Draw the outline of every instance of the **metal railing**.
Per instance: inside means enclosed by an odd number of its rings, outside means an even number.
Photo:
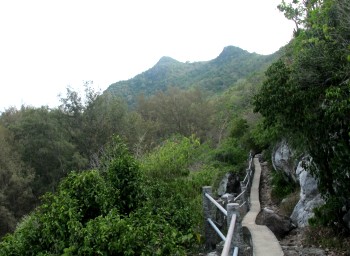
[[[229,255],[229,252],[231,248],[231,244],[236,224],[239,207],[239,204],[235,203],[231,203],[227,205],[227,210],[222,207],[211,195],[211,188],[212,187],[208,186],[203,188],[203,193],[205,200],[204,206],[206,218],[206,222],[209,224],[208,227],[212,228],[221,239],[224,243],[224,248],[221,255],[225,256]],[[217,226],[212,219],[210,212],[212,212],[211,205],[214,205],[227,219],[228,229],[226,237]],[[234,249],[234,255],[238,255],[238,248],[237,245]],[[206,236],[207,240],[211,236],[210,231],[209,233],[207,229]]]
[[[237,256],[238,254],[239,246],[242,240],[240,236],[241,232],[241,215],[245,214],[249,209],[250,202],[249,201],[249,193],[251,185],[251,180],[253,176],[253,167],[252,169],[253,157],[251,153],[249,156],[249,165],[246,171],[247,172],[245,177],[241,183],[241,193],[233,198],[233,203],[227,202],[227,210],[212,197],[211,188],[210,186],[203,187],[203,207],[206,223],[205,231],[206,241],[207,247],[210,248],[215,241],[214,237],[216,233],[224,242],[224,245],[221,256],[228,256],[231,250],[233,256]],[[222,233],[213,220],[212,217],[216,211],[216,209],[212,207],[213,205],[226,217],[228,230],[226,236]],[[236,245],[232,249],[232,243]],[[241,204],[237,203],[239,200]],[[215,233],[211,232],[215,230]]]

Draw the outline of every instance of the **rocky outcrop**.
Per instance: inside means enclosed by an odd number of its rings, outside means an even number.
[[[220,182],[220,183],[217,190],[217,194],[220,196],[224,195],[226,192],[227,187],[228,179],[230,175],[228,172],[226,175],[225,173],[225,175]]]
[[[222,196],[226,193],[233,194],[239,194],[241,189],[240,187],[240,183],[239,178],[238,176],[232,173],[227,173],[222,179],[217,190],[217,194],[220,196]]]
[[[300,198],[292,213],[291,218],[296,226],[300,227],[304,227],[308,225],[308,220],[314,216],[313,209],[325,203],[323,199],[322,199],[317,186],[317,182],[313,176],[304,168],[304,165],[310,164],[310,159],[306,157],[296,165],[295,155],[293,157],[293,151],[285,140],[276,145],[272,155],[272,160],[273,166],[276,171],[282,171],[287,180],[291,182],[295,182],[300,184]]]
[[[295,173],[295,161],[293,158],[293,153],[287,142],[284,140],[277,144],[272,154],[272,162],[273,166],[276,171],[280,171],[284,173],[285,177],[287,177],[288,181],[292,181],[297,182],[297,177]]]
[[[343,217],[343,221],[348,230],[350,230],[350,209]]]
[[[295,227],[290,218],[286,216],[284,216],[274,212],[274,211],[265,207],[258,215],[256,220],[256,224],[261,225],[266,225],[274,234],[279,240],[288,234]]]
[[[300,199],[294,209],[291,215],[291,219],[293,220],[293,223],[299,227],[304,227],[308,225],[308,220],[314,216],[313,209],[324,204],[324,200],[322,199],[317,187],[317,181],[309,172],[305,170],[304,165],[311,162],[305,158],[304,160],[299,162],[296,172],[300,185]]]

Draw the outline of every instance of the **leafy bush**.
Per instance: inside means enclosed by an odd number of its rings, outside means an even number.
[[[295,183],[292,181],[287,181],[286,178],[282,172],[277,171],[273,170],[272,173],[272,189],[271,193],[272,199],[273,197],[275,201],[279,202],[287,196],[296,191],[297,187]]]
[[[142,168],[146,176],[152,179],[163,181],[171,181],[177,178],[189,176],[189,166],[192,161],[194,161],[195,157],[198,156],[200,143],[199,140],[194,137],[187,138],[187,137],[176,136],[172,138],[167,140],[150,154],[146,157],[142,163]]]
[[[114,136],[111,141],[107,146],[105,151],[101,157],[99,168],[106,182],[111,189],[110,193],[113,195],[114,205],[118,205],[121,214],[128,214],[139,206],[142,200],[143,194],[142,188],[141,175],[138,162],[132,157],[128,150],[126,145],[119,136]]]
[[[138,165],[128,153],[120,139],[116,137],[100,165],[100,171],[94,170],[79,173],[71,172],[60,184],[55,194],[46,194],[43,198],[43,204],[39,207],[29,216],[24,219],[14,233],[6,236],[0,244],[0,255],[133,255],[186,255],[194,251],[200,241],[202,221],[201,196],[201,186],[210,185],[217,175],[217,170],[211,167],[206,167],[201,171],[191,173],[187,170],[200,146],[198,140],[184,138],[177,140],[178,144],[173,140],[167,143],[144,161],[149,169],[143,169],[143,180]],[[176,162],[180,163],[181,170],[186,170],[186,174],[174,175],[172,179],[164,178],[165,173],[157,164],[156,159],[167,161],[172,158]],[[175,164],[170,166],[171,171],[177,172]],[[164,167],[164,162],[159,161],[160,166]],[[176,156],[170,148],[175,150]]]
[[[314,226],[318,226],[320,225],[324,226],[328,226],[330,225],[334,227],[332,228],[338,228],[340,231],[343,225],[340,223],[336,222],[337,218],[337,216],[342,215],[342,213],[341,209],[343,205],[342,202],[341,198],[340,198],[333,196],[334,197],[329,197],[325,204],[321,206],[314,209],[314,217],[309,219],[309,221],[310,225]]]

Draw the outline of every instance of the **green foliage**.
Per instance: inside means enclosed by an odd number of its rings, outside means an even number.
[[[194,137],[188,138],[178,136],[180,137],[174,137],[166,141],[153,152],[146,157],[142,164],[142,168],[147,176],[153,179],[161,181],[171,181],[177,178],[189,176],[189,170],[188,168],[191,162],[198,156],[200,143],[199,140]]]
[[[339,232],[339,230],[336,231],[328,227],[316,226],[308,226],[305,231],[305,240],[306,244],[310,247],[319,247],[331,249],[332,251],[336,250],[337,255],[344,255],[349,254],[350,242],[349,238],[345,233]]]
[[[138,165],[130,155],[125,145],[119,137],[114,137],[113,141],[106,147],[105,154],[101,157],[100,170],[95,170],[80,172],[71,172],[59,185],[56,194],[47,193],[43,198],[43,203],[30,215],[24,218],[14,233],[6,236],[0,244],[0,255],[136,255],[186,255],[195,250],[196,246],[200,241],[202,220],[201,197],[201,187],[212,183],[216,178],[217,170],[208,166],[199,171],[180,175],[172,179],[166,179],[161,175],[148,176],[150,169],[143,169],[142,180],[140,175]],[[174,158],[173,150],[180,156],[176,161],[181,164],[183,169],[189,170],[195,160],[194,155],[199,154],[200,145],[197,139],[179,138],[168,142],[154,153],[164,159]],[[150,154],[147,167],[162,172]]]
[[[33,189],[36,196],[38,196],[49,190],[53,190],[60,178],[64,176],[68,170],[73,169],[74,167],[78,168],[86,164],[86,160],[82,159],[79,153],[75,151],[75,146],[71,143],[66,129],[60,119],[60,115],[58,111],[51,111],[46,107],[38,108],[24,107],[19,111],[15,111],[4,114],[3,121],[8,129],[12,132],[16,146],[21,158],[25,165],[34,170],[35,174]],[[7,121],[11,118],[11,122]]]
[[[239,173],[244,171],[247,157],[248,153],[252,147],[253,143],[251,139],[250,129],[248,124],[246,120],[241,118],[234,118],[231,122],[229,133],[229,137],[222,141],[215,151],[215,160],[230,165],[230,168],[235,170],[235,172]]]
[[[174,134],[180,134],[188,137],[194,135],[204,140],[211,127],[210,121],[213,114],[213,109],[212,105],[202,91],[198,89],[184,91],[174,87],[170,87],[164,92],[159,92],[155,95],[147,99],[141,95],[138,99],[137,106],[137,111],[145,121],[153,124],[151,127],[153,131],[147,131],[150,137],[153,133],[154,138],[153,141],[168,138]]]
[[[283,173],[279,171],[272,171],[272,178],[271,182],[272,188],[271,195],[274,200],[279,203],[280,202],[289,195],[296,191],[297,187],[294,181],[288,181]]]
[[[33,170],[30,168],[26,168],[24,164],[21,160],[19,154],[14,146],[14,140],[10,131],[1,125],[0,126],[0,236],[2,236],[8,232],[13,231],[16,225],[16,222],[25,214],[34,208],[35,200],[31,187],[33,182],[34,176]]]
[[[220,145],[216,151],[215,155],[215,159],[221,162],[232,165],[236,165],[242,163],[242,159],[246,159],[246,151],[240,147],[239,142],[237,139],[233,138],[228,138],[230,139],[227,139]]]
[[[334,223],[334,216],[339,216],[341,213],[341,208],[343,207],[343,203],[341,199],[335,196],[333,196],[327,198],[327,203],[315,209],[314,212],[315,213],[314,217],[309,219],[309,221],[310,225],[315,226],[320,226],[318,225],[335,227],[341,230],[341,223]]]
[[[295,23],[297,32],[299,30],[299,26],[303,24],[304,22],[305,15],[306,11],[306,9],[303,3],[305,2],[304,0],[302,4],[301,1],[297,0],[293,0],[292,3],[287,3],[283,0],[282,0],[282,4],[278,5],[278,9],[282,12],[283,12],[286,18],[293,21]],[[308,1],[311,2],[315,2],[314,0],[312,1]]]
[[[143,209],[126,219],[121,219],[117,212],[111,211],[107,216],[103,217],[102,216],[90,221],[82,231],[83,240],[80,244],[76,244],[65,249],[63,255],[152,255],[186,255],[185,251],[181,245],[186,243],[187,238],[181,235],[176,229],[169,226],[165,220],[159,215],[153,215]],[[180,246],[177,242],[181,241]]]
[[[190,63],[182,63],[168,57],[162,57],[155,66],[127,81],[121,81],[110,85],[107,91],[127,99],[128,104],[134,104],[138,95],[142,92],[147,96],[155,95],[159,91],[165,91],[167,87],[172,86],[183,89],[187,89],[195,87],[214,93],[219,93],[224,91],[240,79],[262,69],[273,61],[275,55],[262,56],[255,53],[250,53],[234,46],[227,46],[217,58],[210,61]]]
[[[303,17],[303,28],[298,30],[284,57],[272,65],[266,73],[267,78],[263,84],[261,91],[255,98],[255,110],[260,112],[265,117],[265,125],[271,128],[280,127],[285,136],[301,144],[305,151],[312,155],[317,167],[310,169],[319,182],[319,189],[326,201],[326,205],[318,210],[323,213],[316,215],[325,220],[320,223],[341,223],[342,214],[337,207],[344,204],[350,196],[349,181],[350,183],[349,168],[350,164],[348,156],[350,152],[350,142],[349,137],[350,133],[349,84],[350,64],[347,59],[350,52],[348,45],[350,34],[348,12],[343,10],[349,10],[349,2],[344,0],[338,1],[326,0],[328,1],[307,1],[303,7],[306,13]],[[333,204],[334,198],[338,198],[337,204]],[[332,207],[336,207],[333,211],[329,211]],[[299,5],[299,0],[293,2]]]
[[[79,128],[82,133],[79,139],[79,146],[84,155],[90,156],[97,153],[111,138],[115,134],[123,135],[127,136],[127,107],[123,100],[108,93],[103,93],[105,94],[95,96],[85,108],[82,118],[82,123]]]
[[[113,190],[112,192],[114,195],[119,194],[119,198],[115,197],[119,206],[120,212],[124,214],[128,214],[140,205],[142,198],[142,192],[141,177],[138,163],[135,160],[130,154],[126,146],[122,141],[119,136],[114,136],[111,142],[107,148],[107,152],[104,157],[100,168],[107,180]],[[105,162],[110,156],[109,162]]]
[[[80,173],[72,172],[61,182],[59,186],[59,190],[64,194],[64,197],[68,197],[74,200],[78,207],[80,214],[84,217],[80,221],[84,224],[89,220],[95,218],[100,215],[105,215],[111,208],[115,206],[114,202],[119,198],[118,190],[116,191],[111,189],[111,188],[103,178],[98,171],[94,170],[89,171],[85,171]]]
[[[260,152],[269,148],[272,143],[272,146],[275,141],[277,142],[280,138],[281,138],[282,134],[281,130],[283,129],[277,125],[273,126],[268,126],[264,125],[264,123],[263,119],[260,119],[260,120],[252,130],[251,133],[251,138],[257,152]]]
[[[196,243],[201,242],[202,232],[202,224],[203,218],[202,214],[201,193],[202,186],[213,185],[221,174],[218,169],[206,164],[203,155],[208,155],[208,147],[205,145],[201,145],[197,139],[193,138],[178,137],[171,140],[166,141],[164,145],[147,156],[143,161],[142,168],[146,175],[147,179],[146,190],[147,199],[146,206],[154,213],[161,214],[171,226],[176,227],[187,240],[193,250]],[[164,168],[171,171],[166,172]]]

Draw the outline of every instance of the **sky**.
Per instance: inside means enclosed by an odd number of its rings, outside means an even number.
[[[45,105],[55,108],[59,103],[59,94],[64,96],[68,85],[79,92],[85,81],[93,81],[94,89],[103,91],[112,83],[131,78],[155,65],[162,56],[168,56],[183,62],[207,61],[216,58],[225,46],[233,45],[248,51],[266,55],[274,52],[291,40],[293,32],[293,22],[289,21],[278,11],[277,6],[282,0],[122,0],[10,0],[0,0],[0,112],[13,106],[18,108],[22,105],[39,107]]]

